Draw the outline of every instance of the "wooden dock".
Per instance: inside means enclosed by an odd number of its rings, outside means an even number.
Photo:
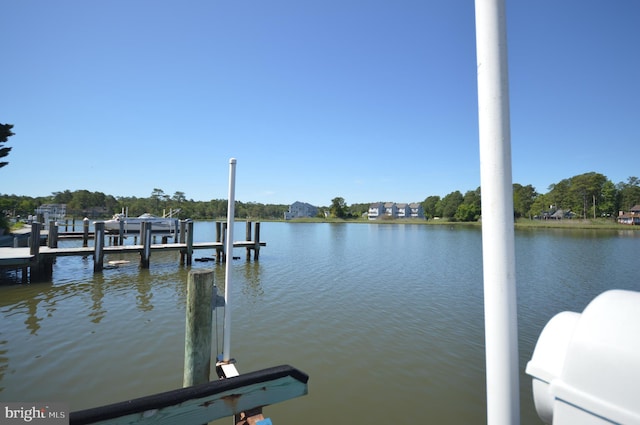
[[[185,220],[180,223],[180,233],[171,235],[176,243],[166,243],[168,235],[161,235],[163,243],[152,243],[154,235],[151,226],[144,226],[140,233],[135,239],[136,243],[139,237],[140,244],[122,245],[122,238],[117,235],[105,234],[103,222],[95,222],[94,246],[87,246],[87,231],[84,234],[85,239],[82,247],[75,247],[59,248],[57,244],[58,234],[56,226],[51,226],[46,238],[42,238],[42,223],[33,223],[29,238],[29,243],[27,247],[0,247],[0,268],[11,269],[22,269],[22,279],[25,283],[29,276],[34,280],[51,277],[54,262],[57,257],[68,256],[79,256],[84,257],[93,256],[94,262],[94,271],[98,272],[104,270],[104,256],[112,254],[138,254],[140,258],[140,264],[142,268],[149,268],[151,253],[161,251],[180,251],[180,264],[192,265],[194,250],[215,249],[215,262],[226,261],[225,244],[226,223],[216,223],[216,242],[193,242],[193,221]],[[266,246],[265,242],[260,242],[260,223],[255,223],[255,235],[251,233],[252,223],[247,221],[247,238],[243,241],[234,241],[233,248],[245,248],[248,261],[252,258],[258,261],[260,248]],[[111,238],[113,245],[105,246],[106,238]],[[41,247],[41,240],[46,240],[46,245]]]

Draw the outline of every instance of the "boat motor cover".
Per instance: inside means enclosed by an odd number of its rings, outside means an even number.
[[[582,314],[570,313],[561,313],[553,318],[542,332],[526,371],[534,378],[534,397],[538,413],[542,420],[548,423],[583,423],[589,414],[589,423],[625,423],[640,424],[640,392],[637,387],[640,380],[640,301],[640,292],[620,290],[610,290],[596,297],[585,309]],[[549,411],[549,401],[554,407]]]
[[[538,340],[531,361],[527,363],[526,373],[533,377],[533,393],[536,410],[541,420],[547,424],[551,424],[553,420],[553,407],[555,398],[550,391],[550,383],[561,375],[563,368],[570,340],[580,318],[581,314],[573,312],[561,312],[552,318],[543,329]]]

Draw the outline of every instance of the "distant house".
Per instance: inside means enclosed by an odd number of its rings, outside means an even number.
[[[551,207],[549,211],[542,213],[542,218],[546,220],[553,220],[572,219],[576,217],[576,214],[569,210],[555,209],[555,207]]]
[[[297,201],[289,206],[289,210],[284,213],[284,219],[287,220],[298,218],[315,217],[318,213],[318,208],[310,204]]]
[[[423,207],[421,203],[409,203],[411,218],[420,219],[425,219]]]
[[[44,204],[39,207],[35,209],[35,215],[42,217],[43,223],[47,223],[51,220],[55,221],[64,219],[66,215],[66,204]]]
[[[617,219],[618,223],[622,224],[635,225],[640,225],[640,205],[636,205],[631,208],[629,212],[626,213],[621,210]]]
[[[421,203],[400,203],[390,202],[384,203],[378,202],[370,205],[368,212],[368,220],[374,220],[386,218],[407,219],[411,218],[416,219],[424,219],[424,212]]]
[[[384,215],[384,204],[380,202],[376,203],[374,203],[370,205],[368,212],[368,219],[370,220],[374,220],[379,218]]]
[[[396,217],[399,218],[409,218],[411,215],[411,211],[408,203],[399,203],[397,204],[396,205]]]

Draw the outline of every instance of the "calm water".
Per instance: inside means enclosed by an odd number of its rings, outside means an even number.
[[[234,261],[232,352],[241,372],[288,363],[310,374],[309,395],[267,408],[265,412],[276,424],[404,424],[427,423],[465,424],[486,422],[481,234],[478,228],[412,225],[262,223],[261,238],[267,242],[258,262],[245,262],[243,250],[235,250],[243,259]],[[178,266],[178,253],[152,253],[150,270],[139,270],[136,255],[107,257],[132,262],[95,275],[91,258],[61,257],[54,267],[53,282],[0,286],[0,401],[66,401],[76,410],[181,387],[182,379],[187,268]],[[639,290],[637,253],[640,248],[640,233],[626,231],[546,230],[516,231],[520,366],[523,372],[541,329],[553,315],[563,310],[580,311],[600,292],[614,288]],[[539,424],[533,405],[530,378],[521,372],[522,424]],[[214,223],[198,222],[195,229],[196,241],[214,240]],[[214,268],[218,287],[224,288],[224,266],[195,262],[193,268]],[[236,238],[244,237],[244,223],[237,223]],[[212,256],[213,252],[196,251],[196,257]]]

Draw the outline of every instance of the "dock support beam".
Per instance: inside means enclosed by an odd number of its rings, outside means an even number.
[[[30,267],[30,277],[32,282],[36,281],[40,279],[43,273],[40,254],[39,252],[40,248],[40,236],[42,228],[42,223],[36,221],[31,224],[31,233],[29,239],[30,255],[34,256]]]
[[[246,241],[254,241],[254,246],[246,246],[246,256],[247,262],[251,257],[251,249],[254,252],[253,259],[257,261],[259,257],[260,243],[260,222],[255,222],[255,237],[252,233],[252,222],[248,221],[246,223]]]
[[[189,270],[187,286],[187,297],[185,335],[185,357],[183,381],[183,387],[186,387],[209,382],[211,362],[212,310],[215,306],[217,295],[215,291],[213,270],[207,269]]]
[[[49,222],[49,231],[47,241],[47,246],[50,248],[57,248],[58,246],[58,227],[56,222],[52,220],[50,221]]]
[[[150,258],[152,238],[152,223],[150,222],[142,221],[140,231],[140,236],[143,247],[141,254],[141,262],[140,264],[142,268],[149,268],[150,262]]]
[[[194,222],[190,220],[187,223],[187,233],[186,237],[187,241],[187,265],[191,265],[192,264],[193,254],[194,232]]]
[[[89,220],[86,216],[83,220],[83,247],[88,247],[89,231]]]
[[[246,223],[246,241],[251,241],[252,233],[252,224],[249,220]],[[250,260],[251,247],[247,247],[246,250],[246,257],[247,261]]]
[[[258,261],[259,257],[260,247],[260,222],[256,222],[255,224],[255,228],[254,243],[255,241],[254,250],[254,260]]]
[[[95,226],[94,235],[94,272],[99,272],[103,270],[104,266],[104,246],[105,226],[104,222],[97,222],[93,225]]]
[[[124,220],[121,219],[118,224],[119,224],[118,243],[118,245],[122,246],[124,243],[125,224]]]
[[[186,248],[182,249],[180,253],[180,264],[184,265],[186,259],[186,265],[191,265],[193,257],[194,227],[194,222],[191,220],[180,220],[180,234],[179,236],[181,244],[186,243]]]

